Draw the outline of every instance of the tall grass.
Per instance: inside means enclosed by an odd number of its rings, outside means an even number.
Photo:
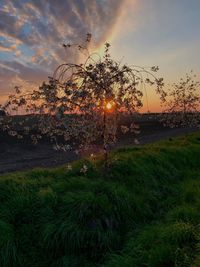
[[[101,157],[92,162],[88,159],[76,162],[72,165],[72,170],[68,170],[65,166],[53,170],[43,169],[36,169],[30,172],[6,174],[0,177],[0,267],[76,267],[80,266],[87,267],[162,267],[200,266],[200,241],[199,237],[200,205],[200,133],[187,136],[186,142],[179,138],[142,147],[121,149],[109,154],[109,167],[106,176]],[[79,171],[84,164],[88,166],[88,171],[84,174]]]

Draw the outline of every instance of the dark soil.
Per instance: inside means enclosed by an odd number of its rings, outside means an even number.
[[[60,151],[55,151],[50,143],[44,141],[34,146],[29,139],[25,139],[19,140],[4,133],[0,132],[0,173],[3,173],[30,169],[36,167],[53,167],[67,163],[75,160],[81,157],[81,155],[78,155],[73,151],[64,152]],[[137,136],[132,135],[129,133],[120,137],[115,147],[118,148],[127,145],[134,145],[134,140],[136,136],[140,144],[144,144],[153,142],[158,140],[171,138],[180,135],[190,132],[195,131],[195,129],[184,129],[182,128],[170,129],[162,126],[160,122],[154,119],[144,120],[139,122],[140,128],[141,133]],[[87,156],[87,152],[82,154]],[[88,153],[91,153],[91,149],[90,151]],[[93,150],[97,150],[96,148]]]

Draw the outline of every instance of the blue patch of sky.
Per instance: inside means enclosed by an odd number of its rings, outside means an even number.
[[[4,42],[6,40],[5,37],[1,36],[0,37],[0,42]]]
[[[4,53],[0,53],[0,61],[13,61],[13,53],[9,52],[2,52]]]
[[[28,57],[32,57],[34,55],[34,51],[27,45],[26,44],[22,44],[17,47],[21,50],[21,51],[24,56]]]
[[[29,23],[27,23],[23,25],[22,30],[23,34],[28,35],[32,34],[31,33],[32,25]]]
[[[3,46],[9,47],[11,45],[7,38],[3,36],[0,36],[0,44],[5,45]]]

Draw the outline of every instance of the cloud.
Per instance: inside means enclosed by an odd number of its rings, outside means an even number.
[[[48,74],[45,70],[43,70],[26,66],[16,61],[9,62],[1,61],[0,64],[0,104],[2,104],[5,99],[5,96],[8,95],[13,92],[13,90],[16,85],[21,86],[22,86],[27,89],[27,90],[31,88],[37,87],[47,78]]]
[[[70,0],[62,1],[64,0],[50,0],[45,3],[37,0],[28,1],[16,0],[12,2],[3,0],[2,8],[0,10],[1,21],[0,22],[0,30],[3,34],[15,39],[30,47],[35,51],[38,47],[46,47],[46,49],[54,50],[60,46],[63,42],[74,41],[80,41],[85,37],[86,33],[91,32],[94,36],[96,44],[106,39],[107,34],[114,25],[122,9],[123,5],[126,1],[124,0],[93,0],[95,1],[77,0],[72,1]]]
[[[3,52],[9,52],[16,51],[17,47],[17,45],[15,44],[8,46],[7,46],[0,42],[0,51]]]
[[[0,68],[1,66],[0,73],[1,74],[3,75],[4,74],[4,70],[8,70],[12,72],[16,72],[17,74],[18,71],[8,65],[1,63],[0,64]],[[2,79],[1,81],[3,81],[3,76]]]
[[[6,76],[13,76],[13,69],[15,74],[19,75],[20,79],[40,81],[43,75],[43,80],[52,73],[56,66],[64,61],[72,59],[74,55],[63,51],[62,43],[74,42],[79,43],[83,40],[88,32],[92,33],[94,41],[94,45],[98,46],[105,41],[114,28],[127,0],[70,0],[50,0],[46,1],[36,0],[16,0],[12,1],[2,0],[0,4],[0,51],[4,53],[4,57],[0,57],[0,80],[4,80],[5,84],[0,81],[0,91],[10,90],[10,85],[6,85]],[[9,74],[4,77],[3,77],[7,71]]]

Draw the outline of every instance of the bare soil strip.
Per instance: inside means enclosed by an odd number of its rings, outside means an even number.
[[[31,169],[37,167],[54,167],[71,162],[81,157],[81,156],[72,151],[64,152],[59,151],[55,151],[50,144],[46,142],[41,143],[36,146],[32,145],[29,140],[17,140],[13,138],[0,134],[0,173],[6,173],[10,172],[26,170]],[[141,125],[141,133],[136,137],[141,145],[154,142],[159,140],[171,138],[191,132],[196,131],[196,129],[185,129],[181,128],[171,129],[162,127],[158,122],[154,122],[146,122]],[[135,136],[132,136],[129,134],[122,136],[114,148],[117,148],[130,145],[134,145]]]

